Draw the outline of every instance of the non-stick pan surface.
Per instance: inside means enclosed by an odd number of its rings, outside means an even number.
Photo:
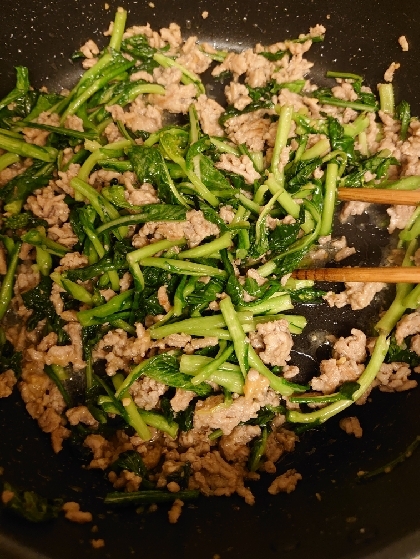
[[[4,479],[49,497],[60,497],[81,502],[83,510],[92,511],[99,532],[92,534],[90,525],[75,525],[62,518],[44,525],[32,525],[4,514],[0,516],[0,559],[88,559],[92,558],[131,559],[211,559],[218,553],[222,559],[288,558],[293,559],[383,559],[414,558],[420,554],[420,451],[387,474],[363,483],[357,480],[357,471],[374,469],[399,455],[420,432],[419,420],[420,388],[406,394],[374,394],[373,402],[356,409],[365,433],[359,441],[342,433],[335,418],[318,430],[305,433],[295,453],[287,456],[279,466],[279,472],[295,466],[304,477],[293,494],[271,497],[267,492],[268,478],[255,485],[256,503],[252,508],[238,498],[201,498],[196,506],[186,506],[177,526],[168,524],[166,506],[153,513],[139,515],[133,510],[115,512],[104,507],[101,501],[109,486],[101,471],[83,471],[78,456],[68,449],[54,456],[48,438],[29,417],[17,395],[0,401],[0,464],[4,469]],[[397,98],[411,101],[413,114],[420,114],[420,94],[418,84],[420,76],[420,3],[409,0],[274,0],[270,1],[176,0],[127,1],[125,6],[129,11],[129,24],[150,24],[157,29],[174,21],[180,24],[185,37],[192,34],[223,47],[240,49],[259,42],[267,44],[298,35],[319,22],[327,26],[325,44],[315,45],[307,57],[317,63],[312,73],[318,83],[327,69],[362,73],[372,87],[381,81],[385,70],[392,61],[402,63],[395,80]],[[103,34],[118,4],[109,0],[110,10],[104,10],[104,1],[52,0],[2,0],[0,7],[0,96],[13,87],[14,65],[28,65],[34,86],[47,85],[51,90],[71,86],[80,73],[80,66],[69,61],[70,55],[91,36],[103,46]],[[385,240],[370,216],[363,216],[354,227],[340,229],[360,245],[357,263],[378,263]],[[339,310],[333,315],[314,306],[308,310],[312,320],[307,330],[321,328],[346,336],[352,327],[368,328],[370,315]],[[88,540],[99,537],[105,540],[105,548],[94,551]],[[405,34],[411,47],[403,54],[396,39]],[[204,9],[210,13],[207,19],[200,17]],[[309,352],[304,338],[301,351]]]

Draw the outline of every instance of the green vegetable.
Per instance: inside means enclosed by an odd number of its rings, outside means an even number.
[[[62,505],[62,499],[49,500],[32,491],[20,490],[6,482],[3,485],[3,492],[13,494],[12,498],[3,505],[5,509],[12,512],[16,515],[29,521],[34,523],[43,522],[57,518]]]

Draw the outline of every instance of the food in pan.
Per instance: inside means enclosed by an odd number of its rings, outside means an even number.
[[[395,105],[391,82],[378,85],[379,100],[359,75],[330,71],[331,87],[319,88],[309,78],[312,65],[304,56],[314,43],[324,40],[325,27],[317,25],[301,37],[267,46],[259,44],[240,53],[223,51],[191,37],[184,41],[177,23],[155,32],[149,25],[125,28],[126,12],[120,8],[107,33],[109,44],[101,51],[91,39],[76,54],[86,71],[71,91],[32,90],[26,68],[18,66],[16,86],[0,103],[0,197],[2,205],[0,257],[1,374],[0,396],[5,397],[18,388],[29,413],[50,436],[56,453],[66,444],[78,445],[88,453],[87,466],[105,471],[113,487],[104,502],[109,505],[174,502],[168,518],[176,523],[185,500],[236,493],[253,505],[252,485],[264,471],[277,476],[269,487],[269,493],[292,492],[302,477],[296,469],[282,470],[279,457],[293,450],[300,430],[320,424],[347,408],[365,403],[373,389],[389,392],[408,390],[418,385],[412,374],[420,363],[419,288],[411,283],[398,283],[393,302],[365,332],[352,327],[345,337],[314,336],[315,343],[327,342],[331,354],[309,372],[300,370],[291,356],[298,335],[307,335],[305,313],[316,313],[319,306],[365,308],[390,290],[385,265],[410,270],[418,264],[419,209],[397,203],[402,192],[419,189],[419,123],[404,100]],[[354,200],[341,205],[336,220],[347,221],[366,211],[368,203],[357,201],[361,191],[387,192],[390,247],[369,282],[348,281],[338,293],[296,275],[296,269],[343,265],[358,251],[333,229],[337,198],[342,188],[355,190]],[[339,420],[344,431],[361,437],[362,429],[352,410]],[[2,500],[16,509],[25,501],[7,485]],[[83,522],[78,505],[66,504],[66,514]],[[221,87],[227,100],[222,105],[216,94]],[[394,66],[385,74],[392,82]]]

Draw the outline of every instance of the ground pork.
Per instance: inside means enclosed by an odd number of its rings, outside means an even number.
[[[131,492],[138,491],[142,482],[142,478],[133,472],[127,470],[123,470],[118,476],[114,471],[109,472],[108,477],[109,481],[112,483],[114,488],[119,490],[122,489],[127,492]]]
[[[364,333],[357,329],[351,329],[351,336],[346,338],[342,337],[334,344],[333,353],[333,358],[338,359],[344,357],[349,360],[353,360],[357,363],[363,363],[366,357],[366,337]]]
[[[165,393],[168,388],[166,385],[149,377],[146,376],[136,381],[130,386],[130,393],[134,401],[138,407],[147,410],[151,410],[157,407],[160,397]]]
[[[94,539],[90,540],[90,542],[92,546],[93,549],[97,549],[101,548],[105,546],[105,542],[104,539],[100,538],[98,539]]]
[[[99,53],[100,52],[99,48],[95,42],[91,39],[89,39],[85,44],[81,46],[79,50],[80,50],[85,57],[89,59],[96,57]]]
[[[198,401],[195,408],[194,421],[194,426],[196,430],[221,429],[225,435],[229,435],[239,423],[248,421],[250,419],[257,417],[258,410],[265,405],[277,406],[279,403],[278,395],[269,387],[267,380],[256,371],[252,369],[248,373],[244,388],[244,392],[245,396],[241,396],[234,398],[232,403],[224,403],[224,395],[219,395],[211,396],[205,400]]]
[[[186,85],[180,84],[170,84],[166,86],[165,93],[164,95],[156,94],[152,94],[149,96],[149,100],[152,105],[162,110],[166,110],[171,113],[177,114],[178,113],[187,114],[190,105],[195,101],[196,89],[195,83]]]
[[[82,423],[88,426],[96,428],[99,424],[97,420],[93,416],[87,407],[83,405],[74,407],[66,411],[66,416],[70,424],[70,425],[74,426]]]
[[[416,335],[412,337],[410,345],[410,349],[416,353],[420,356],[420,335]]]
[[[21,379],[19,383],[19,389],[27,410],[32,417],[37,420],[40,427],[44,432],[51,434],[53,448],[55,452],[59,452],[62,448],[63,439],[70,435],[70,431],[64,427],[64,422],[62,414],[66,406],[63,397],[55,384],[43,371],[43,364],[32,360],[23,364]]]
[[[262,469],[269,473],[276,473],[276,466],[275,464],[285,452],[292,452],[298,439],[295,433],[284,428],[280,427],[279,431],[273,430],[268,436],[266,445],[264,452],[265,461],[263,462]],[[282,420],[285,420],[284,415]]]
[[[44,188],[36,190],[33,195],[28,197],[25,205],[25,209],[29,210],[36,216],[47,221],[48,225],[61,225],[67,221],[70,213],[70,210],[68,206],[64,201],[65,194],[56,194],[51,186],[49,185]]]
[[[0,275],[5,275],[7,271],[7,266],[6,251],[3,244],[0,241]]]
[[[255,169],[251,160],[248,155],[243,155],[239,157],[231,154],[222,154],[218,163],[214,164],[216,168],[237,174],[242,176],[247,184],[253,184],[255,180],[258,180],[261,176]]]
[[[415,206],[395,205],[387,208],[387,213],[390,217],[390,222],[388,227],[388,231],[391,235],[396,229],[404,229],[408,223],[415,209]]]
[[[19,293],[23,293],[29,290],[39,284],[40,278],[40,274],[38,270],[33,265],[31,261],[24,261],[23,263],[18,265],[16,278],[14,286],[14,292],[16,296]]]
[[[212,451],[197,459],[192,462],[193,475],[190,479],[189,486],[190,489],[199,489],[205,496],[229,496],[236,492],[240,496],[244,497],[246,503],[254,505],[255,499],[250,490],[244,486],[244,479],[246,475],[246,469],[239,463],[230,464],[224,460],[218,451]]]
[[[230,206],[221,206],[219,210],[219,215],[223,221],[227,224],[230,224],[233,220],[235,216],[235,212],[232,206],[228,205]],[[419,254],[420,256],[420,252],[419,250]]]
[[[265,140],[269,130],[271,122],[266,116],[270,114],[270,110],[260,109],[253,112],[247,113],[228,119],[225,123],[225,128],[228,138],[234,143],[238,145],[245,143],[250,151],[260,151],[264,150]]]
[[[290,352],[293,346],[293,340],[289,330],[289,325],[287,321],[282,320],[268,322],[263,324],[258,324],[256,330],[256,336],[250,336],[250,341],[254,348],[258,349],[263,348],[259,355],[263,362],[270,365],[283,366],[291,359]]]
[[[119,454],[126,451],[135,449],[129,438],[123,431],[117,431],[115,437],[109,441],[99,434],[89,434],[84,441],[83,446],[91,450],[93,454],[93,457],[88,467],[92,469],[96,468],[104,470],[118,458]]]
[[[177,60],[178,63],[184,66],[193,73],[200,74],[204,72],[208,69],[211,64],[211,59],[202,52],[197,46],[197,37],[192,36],[189,37],[181,48],[181,56]]]
[[[361,438],[363,434],[363,431],[358,418],[353,416],[351,417],[342,418],[339,423],[340,428],[344,430],[348,434],[353,434],[357,438]]]
[[[24,127],[22,131],[26,142],[32,144],[40,146],[46,146],[46,141],[50,133],[47,131],[37,129],[28,127]],[[36,123],[41,124],[45,124],[55,126],[60,126],[60,118],[58,114],[54,113],[50,114],[51,113],[47,112],[41,112],[39,116],[35,120]]]
[[[128,111],[126,111],[119,105],[106,106],[106,108],[110,113],[114,120],[120,120],[129,128],[133,131],[143,130],[149,132],[157,132],[162,126],[162,113],[159,108],[150,104],[146,104],[144,100],[139,95],[129,107]]]
[[[63,504],[62,509],[65,513],[65,518],[73,522],[80,523],[87,523],[92,521],[92,514],[89,512],[84,512],[80,510],[80,505],[75,502],[67,502]]]
[[[402,51],[407,52],[409,49],[408,41],[404,35],[403,35],[398,38],[398,42],[401,47]]]
[[[32,159],[27,158],[22,162],[20,161],[11,165],[0,171],[0,188],[6,184],[15,177],[24,172],[32,163]]]
[[[200,95],[195,103],[195,107],[199,118],[201,127],[204,133],[210,136],[223,136],[224,132],[219,123],[219,119],[224,111],[224,108],[212,99],[210,99],[204,94]]]
[[[351,305],[352,310],[360,310],[368,306],[371,302],[376,294],[377,293],[386,287],[387,283],[377,282],[345,282],[345,291],[336,294],[333,292],[329,292],[323,297],[331,307],[335,306],[341,308],[348,304]]]
[[[384,74],[384,80],[387,82],[392,82],[393,80],[395,71],[401,67],[400,63],[392,62]]]
[[[150,336],[141,323],[136,323],[136,336],[128,336],[127,332],[121,329],[112,330],[104,336],[93,353],[94,360],[103,359],[106,361],[106,371],[108,375],[113,376],[120,370],[128,372],[133,364],[140,363],[151,346]]]
[[[174,412],[177,413],[183,411],[187,408],[191,401],[195,396],[195,392],[189,390],[185,390],[181,388],[177,388],[175,395],[170,401],[171,406]]]
[[[327,394],[333,393],[337,387],[344,383],[344,382],[357,380],[363,371],[364,370],[364,366],[357,363],[352,359],[346,359],[346,357],[342,357],[338,359],[321,360],[320,367],[321,374],[317,377],[314,377],[310,382],[311,386],[314,391],[321,392]]]
[[[395,334],[397,344],[401,346],[405,337],[420,333],[420,312],[418,311],[408,314],[404,315],[402,319],[398,322]]]
[[[140,187],[133,187],[131,183],[126,180],[125,183],[126,189],[124,193],[126,199],[130,204],[137,205],[155,204],[159,203],[159,199],[156,191],[153,186],[147,183],[142,184]]]
[[[56,225],[52,226],[48,229],[48,237],[62,245],[67,248],[71,248],[78,242],[78,238],[74,232],[70,223],[66,222],[60,227]]]
[[[184,506],[184,502],[180,499],[176,499],[168,513],[169,522],[173,524],[177,523],[182,511],[182,507]]]
[[[219,447],[224,458],[229,462],[246,462],[250,453],[250,448],[246,445],[261,433],[261,429],[259,426],[241,425],[234,428],[230,434],[222,436],[219,443]]]
[[[340,220],[343,224],[348,220],[350,216],[360,215],[364,213],[370,204],[365,202],[352,201],[350,202],[346,202],[340,214]]]
[[[148,243],[148,238],[153,236],[154,241],[164,239],[175,240],[185,238],[190,248],[197,246],[208,236],[219,236],[219,228],[214,224],[206,220],[202,211],[191,210],[186,213],[186,221],[179,222],[171,221],[153,222],[151,221],[145,224],[138,234],[133,236],[133,246],[138,248]]]
[[[9,369],[4,372],[0,374],[0,398],[8,397],[12,392],[13,388],[17,381],[13,371]]]
[[[249,92],[246,86],[237,82],[232,81],[229,85],[226,86],[224,91],[227,100],[229,104],[234,106],[237,110],[243,110],[252,100],[250,96],[249,97]]]
[[[409,379],[411,372],[410,368],[407,363],[399,362],[393,362],[389,364],[382,364],[379,372],[374,382],[374,385],[379,386],[379,390],[383,392],[399,392],[411,389],[417,386],[417,381]]]
[[[81,324],[77,322],[71,322],[66,325],[63,328],[70,337],[71,345],[53,346],[48,350],[45,356],[45,364],[50,365],[54,364],[62,366],[66,366],[70,363],[72,364],[75,371],[80,371],[86,367],[86,363],[83,359],[82,328]]]
[[[283,474],[277,477],[271,484],[268,489],[268,492],[273,495],[276,495],[281,492],[292,493],[296,488],[297,482],[302,479],[302,475],[294,469],[289,469]]]

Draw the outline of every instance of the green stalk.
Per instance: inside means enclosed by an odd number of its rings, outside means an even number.
[[[380,110],[392,116],[394,115],[394,95],[393,86],[390,82],[385,84],[378,84],[378,89],[380,101]]]
[[[61,281],[62,286],[67,292],[71,294],[73,298],[86,304],[91,305],[93,304],[92,300],[92,296],[83,286],[69,280],[63,278]]]
[[[133,295],[133,290],[127,290],[115,296],[103,305],[87,310],[80,311],[77,313],[77,317],[82,326],[89,326],[92,319],[96,317],[101,318],[105,318],[120,311],[125,310],[131,306],[131,299]]]
[[[25,242],[41,248],[49,253],[61,258],[65,256],[71,249],[68,248],[48,238],[45,234],[40,231],[36,229],[32,229],[22,235],[21,239]]]
[[[367,129],[369,125],[370,121],[368,116],[362,113],[351,123],[343,125],[344,135],[349,136],[354,138]]]
[[[16,271],[19,259],[19,254],[22,243],[20,241],[14,242],[14,243],[9,255],[7,271],[3,279],[0,289],[0,320],[2,320],[8,308],[13,295],[13,290],[14,278]]]
[[[232,243],[232,238],[231,234],[227,232],[222,235],[218,238],[208,243],[200,245],[194,248],[180,252],[177,256],[178,259],[196,259],[208,257],[222,249],[229,248]]]
[[[168,249],[175,246],[183,246],[187,241],[183,238],[175,240],[161,240],[131,252],[127,254],[126,258],[129,265],[134,265],[132,264],[137,263],[142,259],[150,257],[157,253]]]
[[[308,149],[302,154],[301,159],[302,161],[313,159],[319,157],[324,157],[330,150],[330,141],[326,138],[320,140],[310,148]]]
[[[277,202],[285,209],[287,213],[296,219],[298,219],[300,212],[300,205],[294,201],[292,197],[275,179],[273,175],[269,174],[268,178],[265,183],[268,187],[271,193],[274,195],[278,195]],[[281,194],[277,194],[281,191]]]
[[[108,69],[104,71],[103,75],[95,81],[89,86],[73,100],[69,104],[62,117],[60,121],[62,124],[68,116],[76,113],[84,103],[98,91],[113,79],[133,66],[135,62],[128,62],[112,64]]]
[[[19,162],[20,158],[18,154],[12,153],[6,153],[0,156],[0,172],[11,165],[15,163]]]
[[[379,184],[374,186],[378,188],[385,188],[395,190],[416,190],[420,188],[420,176],[413,175],[415,176],[410,176],[401,178],[395,181],[390,181],[386,180]]]
[[[228,346],[222,351],[220,355],[197,371],[197,373],[192,380],[192,384],[196,385],[209,379],[212,374],[219,369],[220,365],[227,361],[234,349],[233,346]]]
[[[56,161],[58,154],[58,150],[52,147],[41,147],[34,144],[30,144],[23,140],[11,137],[2,131],[0,134],[0,149],[2,149],[13,154],[28,158],[38,159],[48,163],[52,163]]]
[[[140,414],[137,407],[131,397],[125,394],[124,400],[126,400],[124,403],[124,408],[127,415],[129,424],[135,429],[140,438],[144,441],[150,440],[151,436],[150,432],[144,420]],[[117,374],[112,377],[112,381],[116,390],[124,383],[124,378],[122,374]]]
[[[325,190],[324,201],[321,220],[321,224],[319,232],[319,236],[325,236],[331,233],[334,214],[335,209],[336,191],[338,171],[338,167],[337,163],[329,163],[326,170],[325,185],[324,184]]]
[[[249,342],[246,338],[245,333],[243,329],[233,305],[230,297],[228,296],[220,301],[220,308],[227,327],[232,338],[236,356],[244,378],[246,378],[249,369],[248,360],[248,352],[250,348]]]
[[[385,334],[381,334],[377,339],[375,345],[371,358],[363,373],[358,380],[360,388],[354,392],[352,400],[340,400],[329,405],[314,412],[304,413],[292,410],[287,412],[287,420],[293,423],[323,423],[331,417],[342,411],[350,406],[365,393],[375,378],[382,363],[383,363],[389,347],[389,342]]]
[[[271,388],[284,396],[289,396],[297,391],[305,391],[307,388],[287,381],[284,378],[276,376],[262,361],[253,348],[250,345],[248,354],[249,366],[253,368],[269,380]]]
[[[141,491],[126,493],[120,491],[108,493],[104,499],[104,505],[129,506],[136,506],[148,504],[165,503],[170,503],[178,499],[185,501],[198,499],[200,492],[197,490],[186,490],[173,493],[161,490],[143,490]]]
[[[285,105],[279,108],[279,119],[276,134],[275,142],[271,164],[271,171],[273,174],[276,181],[282,186],[284,182],[284,172],[279,170],[280,157],[282,150],[286,147],[291,126],[293,113],[293,107],[291,106]]]
[[[173,67],[177,68],[182,71],[182,76],[181,81],[185,84],[194,83],[196,86],[199,94],[204,94],[205,90],[204,86],[199,77],[194,72],[190,71],[184,66],[180,64],[174,60],[160,53],[154,53],[153,59],[159,64],[165,68]]]
[[[294,309],[293,305],[291,301],[290,295],[286,294],[282,294],[268,298],[268,299],[259,303],[252,305],[252,303],[245,305],[236,307],[238,311],[250,311],[254,314],[263,314],[268,312],[277,314],[287,310]]]
[[[155,428],[168,434],[174,439],[176,438],[179,428],[178,424],[174,421],[169,422],[164,416],[158,413],[137,408],[138,414],[144,421],[148,426]]]
[[[113,29],[109,45],[110,49],[117,51],[121,50],[120,49],[125,27],[127,16],[127,11],[122,8],[118,8],[115,17],[114,22]]]
[[[202,276],[211,276],[225,278],[226,276],[226,272],[217,268],[205,265],[171,259],[161,258],[155,258],[151,257],[140,260],[139,265],[146,267],[155,267],[166,270],[170,272],[183,275]]]
[[[41,247],[37,245],[36,250],[36,261],[38,268],[40,272],[43,276],[49,276],[52,266],[52,258],[50,253],[49,253]]]

